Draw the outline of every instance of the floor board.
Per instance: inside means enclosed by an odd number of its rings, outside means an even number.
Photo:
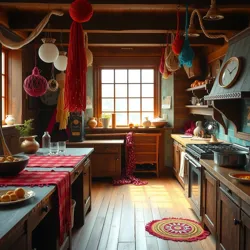
[[[166,241],[153,236],[145,231],[145,225],[150,221],[167,217],[179,217],[197,220],[197,219],[184,195],[183,190],[175,179],[169,178],[156,178],[148,179],[148,185],[142,186],[127,185],[119,186],[114,186],[106,181],[92,182],[92,210],[87,216],[83,227],[77,231],[73,231],[73,250],[129,250],[215,250],[215,241],[211,235],[204,240],[190,243],[183,242]]]

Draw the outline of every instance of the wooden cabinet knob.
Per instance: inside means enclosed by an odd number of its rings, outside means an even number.
[[[235,217],[234,220],[234,225],[240,225],[241,223],[241,221],[236,219]]]

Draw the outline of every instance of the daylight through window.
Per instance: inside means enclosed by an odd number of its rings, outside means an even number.
[[[141,124],[145,117],[149,117],[151,120],[154,116],[154,73],[155,75],[154,69],[102,69],[101,72],[102,108],[102,113],[116,113],[116,122],[117,126],[126,126],[130,123]]]

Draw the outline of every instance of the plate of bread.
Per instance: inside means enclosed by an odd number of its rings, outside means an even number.
[[[10,189],[0,190],[0,207],[1,205],[5,205],[12,204],[22,202],[31,198],[35,196],[35,192],[29,189],[17,188],[15,189]]]

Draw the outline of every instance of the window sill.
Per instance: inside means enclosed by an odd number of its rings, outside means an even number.
[[[17,127],[15,126],[20,126],[24,124],[15,124],[13,125],[2,125],[2,129],[4,130],[5,129],[9,129]]]

